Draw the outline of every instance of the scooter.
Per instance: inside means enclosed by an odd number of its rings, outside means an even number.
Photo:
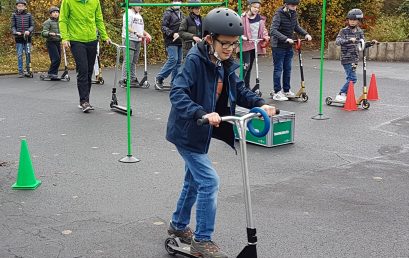
[[[295,40],[295,49],[297,50],[298,54],[299,64],[300,68],[301,84],[300,88],[294,97],[286,97],[290,100],[300,100],[304,102],[307,102],[308,100],[308,96],[305,89],[305,84],[303,67],[302,54],[301,47],[302,49],[302,42],[306,40],[304,39],[299,39]]]
[[[26,52],[27,56],[29,60],[28,65],[28,71],[25,73],[24,74],[25,77],[32,78],[34,77],[32,69],[31,60],[31,44],[27,41],[29,41],[29,36],[27,36],[24,34],[23,33],[24,42],[25,40]]]
[[[144,76],[140,82],[136,84],[132,84],[131,82],[130,86],[132,88],[148,88],[150,87],[150,83],[148,81],[147,63],[147,38],[145,37],[143,38],[144,48]]]
[[[237,126],[240,143],[241,161],[243,181],[247,227],[247,237],[248,243],[238,255],[237,258],[257,258],[257,241],[256,230],[252,213],[252,209],[249,178],[247,153],[246,144],[246,128],[248,128],[251,134],[257,137],[263,137],[270,131],[270,119],[265,111],[260,108],[252,108],[249,113],[241,117],[233,116],[220,117],[222,122],[229,122],[234,124]],[[184,244],[177,236],[170,236],[165,241],[165,248],[169,255],[173,256],[177,254],[187,257],[194,257],[192,258],[202,257],[194,254],[190,253],[190,245]],[[264,127],[262,131],[255,130],[251,123],[251,119],[259,116],[260,114],[263,118],[264,122]],[[196,123],[200,126],[209,124],[209,120],[207,118],[203,119],[198,119]],[[279,114],[279,110],[276,108],[276,114]]]
[[[111,42],[111,45],[115,46],[117,50],[116,62],[115,66],[114,81],[114,85],[112,89],[112,98],[110,104],[110,108],[115,111],[125,114],[127,114],[127,107],[121,106],[118,104],[118,100],[116,94],[117,76],[119,68],[120,58],[121,53],[121,49],[125,47],[125,46],[120,45],[113,42]],[[132,109],[130,109],[130,115],[132,115]]]
[[[255,86],[251,89],[257,96],[261,97],[262,95],[262,93],[260,89],[260,81],[259,74],[258,57],[258,46],[259,42],[266,41],[263,39],[250,39],[254,44],[255,53],[255,57],[256,75],[256,82]]]
[[[100,45],[98,40],[97,47],[97,53],[95,62],[94,67],[95,80],[91,80],[92,85],[93,84],[97,84],[102,85],[104,84],[104,80],[102,76],[102,71],[100,59]]]
[[[52,78],[45,74],[40,75],[40,79],[42,80],[51,81],[59,81],[64,80],[68,82],[69,80],[70,82],[70,78],[68,74],[68,65],[66,51],[65,47],[63,45],[62,50],[63,48],[64,65],[64,69],[63,73],[60,77]],[[57,34],[57,36],[60,36],[60,34]]]
[[[367,86],[367,78],[366,73],[367,67],[366,69],[367,63],[367,54],[368,48],[374,46],[372,45],[378,44],[377,41],[373,41],[367,42],[366,43],[364,39],[362,39],[357,42],[358,46],[358,50],[363,52],[363,87],[362,89],[363,91],[360,97],[356,100],[356,104],[357,106],[361,105],[362,108],[366,110],[370,108],[370,104],[367,98],[368,91]],[[335,103],[336,104],[344,106],[345,102],[343,101],[338,101],[329,96],[328,96],[325,101],[327,105],[331,105]]]

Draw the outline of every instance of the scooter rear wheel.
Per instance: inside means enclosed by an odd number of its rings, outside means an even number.
[[[70,81],[70,77],[67,75],[66,74],[65,79],[67,82]]]
[[[168,253],[168,254],[173,256],[177,254],[176,253],[175,250],[174,250],[169,246],[170,245],[168,244],[173,245],[178,247],[177,241],[174,238],[170,237],[165,240],[165,248]]]

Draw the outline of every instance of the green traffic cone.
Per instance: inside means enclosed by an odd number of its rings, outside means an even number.
[[[36,189],[41,183],[41,181],[36,179],[35,177],[34,170],[30,156],[27,144],[26,139],[22,139],[21,144],[21,148],[19,164],[17,179],[16,183],[12,185],[13,190],[14,189],[21,189],[26,190],[24,189],[31,190]]]

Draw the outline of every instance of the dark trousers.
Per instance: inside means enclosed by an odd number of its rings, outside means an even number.
[[[93,71],[93,67],[95,62],[97,51],[97,41],[88,42],[86,43],[74,41],[71,41],[71,51],[75,60],[76,65],[77,79],[77,84],[80,100],[80,104],[85,102],[89,102],[89,98],[91,89],[91,83]]]
[[[274,89],[275,93],[279,92],[283,88],[284,92],[288,92],[290,90],[291,70],[292,60],[294,52],[293,52],[292,48],[285,49],[281,48],[272,48],[273,58],[274,69],[273,76]],[[281,74],[282,76],[283,85],[281,88]]]
[[[49,75],[58,75],[58,71],[61,61],[61,45],[59,41],[47,41],[47,43],[46,44],[50,59],[51,63],[48,72]]]
[[[251,73],[253,65],[255,58],[255,49],[243,52],[243,72],[244,76],[243,77],[245,84],[246,87],[250,89],[250,81]]]

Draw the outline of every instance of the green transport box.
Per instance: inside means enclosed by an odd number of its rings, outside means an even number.
[[[280,110],[280,114],[272,117],[269,132],[263,137],[254,137],[247,129],[246,137],[246,141],[252,143],[260,145],[267,147],[273,147],[286,144],[294,143],[295,116],[295,113],[286,111]],[[252,123],[254,128],[257,129],[262,130],[264,126],[264,121],[259,118],[254,118]],[[247,114],[250,110],[240,107],[236,107],[236,116],[241,116]],[[237,140],[238,138],[237,129],[234,125],[234,132]]]

